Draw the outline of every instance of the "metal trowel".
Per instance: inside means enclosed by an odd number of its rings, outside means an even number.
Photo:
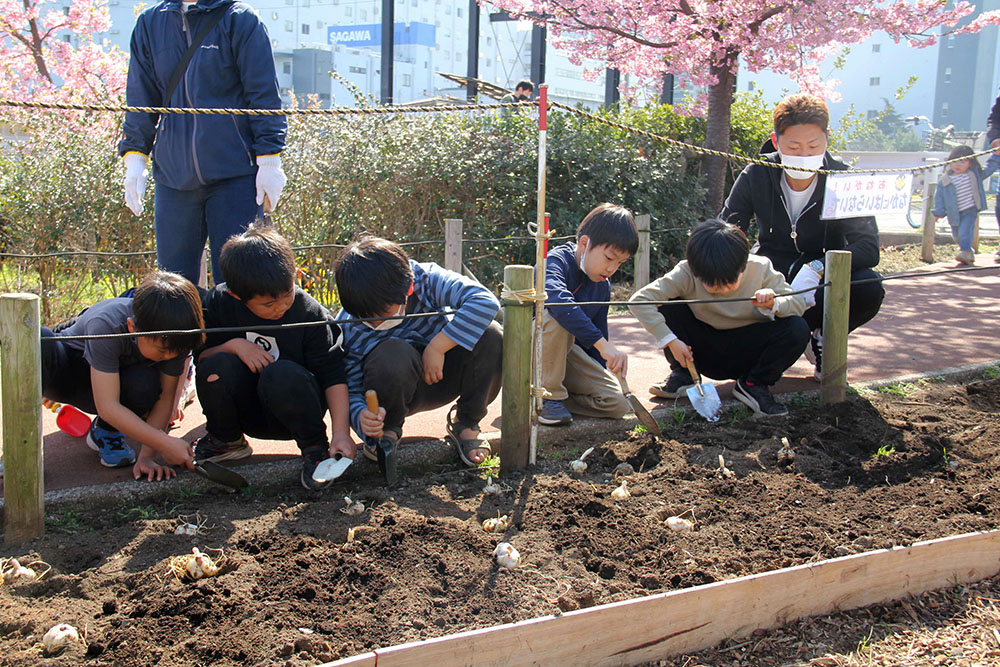
[[[694,387],[690,387],[685,391],[694,409],[707,420],[713,422],[719,419],[718,413],[721,407],[721,399],[713,382],[703,382],[695,366],[693,359],[688,359],[687,367],[695,383]]]
[[[313,480],[319,483],[325,483],[336,479],[343,474],[349,466],[353,463],[353,459],[344,456],[338,458],[328,458],[318,464],[312,475]]]
[[[616,373],[618,379],[624,396],[638,419],[652,434],[658,436],[662,435],[662,430],[657,422],[641,403],[639,399],[632,394],[623,373]]]
[[[383,437],[378,441],[376,449],[379,467],[384,476],[387,487],[391,487],[397,480],[397,465],[396,442],[389,438]],[[379,411],[377,394],[375,390],[367,390],[365,395],[368,410],[377,415]]]

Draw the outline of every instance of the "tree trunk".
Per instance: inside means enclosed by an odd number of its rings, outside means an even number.
[[[29,19],[29,25],[31,37],[29,47],[37,69],[41,76],[46,79],[49,83],[54,83],[43,56],[42,49],[42,40],[36,19]],[[30,11],[32,8],[29,0],[23,0],[23,5],[26,11]]]
[[[730,144],[731,107],[733,102],[733,87],[736,75],[735,69],[726,63],[713,67],[713,73],[718,78],[718,82],[709,88],[705,147],[712,150],[729,153]],[[703,173],[706,178],[707,191],[706,204],[713,215],[721,211],[724,199],[727,159],[715,156],[706,156],[703,162]]]

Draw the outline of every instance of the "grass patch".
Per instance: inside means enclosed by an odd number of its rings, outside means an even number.
[[[819,404],[820,398],[818,394],[806,394],[799,392],[789,397],[785,402],[790,407],[798,407],[798,408],[815,406]]]
[[[915,382],[901,382],[879,387],[875,390],[879,393],[894,395],[905,397],[909,396],[930,384],[926,379],[922,379]]]
[[[882,445],[872,457],[874,461],[874,459],[884,458],[888,459],[892,457],[895,452],[894,446],[890,445]]]
[[[728,412],[730,422],[735,423],[752,417],[754,413],[750,408],[740,403],[738,403],[730,408]]]
[[[920,243],[897,246],[891,246],[881,249],[880,262],[875,269],[885,275],[893,273],[897,273],[928,265],[921,259],[922,247]],[[959,249],[956,244],[934,245],[933,256],[934,262],[951,262]],[[995,253],[997,249],[997,242],[992,240],[980,240],[979,253]]]
[[[50,515],[45,519],[46,526],[58,532],[69,534],[73,534],[84,531],[87,527],[80,517],[79,513],[72,511],[68,511],[58,514]]]

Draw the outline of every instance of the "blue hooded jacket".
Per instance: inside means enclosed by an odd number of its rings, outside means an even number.
[[[266,28],[253,8],[237,0],[200,0],[185,13],[180,0],[164,0],[140,14],[132,34],[127,85],[127,103],[132,106],[211,108],[244,108],[279,109],[281,105],[270,41]],[[212,182],[257,173],[256,156],[280,154],[284,147],[287,123],[284,116],[211,115],[126,113],[119,155],[135,152],[153,156],[153,175],[158,183],[180,190],[192,190]],[[226,15],[205,37],[167,103],[163,101],[167,85],[189,44],[210,12],[225,11]]]

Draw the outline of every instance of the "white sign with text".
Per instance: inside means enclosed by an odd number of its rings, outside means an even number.
[[[894,213],[906,214],[909,208],[913,176],[912,172],[865,174],[854,173],[844,174],[829,174],[826,180],[822,215],[823,219],[833,219]]]

